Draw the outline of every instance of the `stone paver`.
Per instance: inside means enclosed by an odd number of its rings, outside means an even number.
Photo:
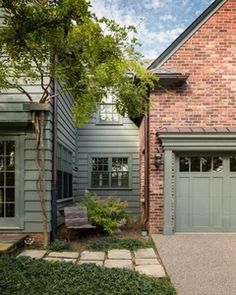
[[[133,269],[133,265],[132,260],[126,260],[128,259],[123,260],[107,259],[106,261],[105,259],[104,265],[105,267],[112,268],[126,268]]]
[[[99,260],[103,261],[105,258],[105,253],[103,252],[86,251],[85,251],[84,251],[81,253],[80,260],[84,260],[95,261]]]
[[[144,249],[139,249],[134,252],[135,256],[135,258],[140,258],[140,259],[144,258],[142,259],[147,258],[155,258],[157,257],[155,252],[153,248],[148,248]]]
[[[39,259],[44,257],[47,252],[48,251],[42,250],[25,250],[25,251],[18,255],[18,257],[25,256],[27,256],[33,258]]]
[[[48,257],[44,258],[44,260],[52,262],[60,261],[61,262],[71,262],[75,263],[76,261],[76,259],[61,258],[57,257]]]
[[[124,258],[124,260],[129,259],[127,260],[132,259],[131,252],[128,250],[121,250],[116,249],[108,251],[108,258],[111,259],[123,260]]]
[[[158,259],[151,258],[149,259],[145,258],[147,259],[135,259],[135,264],[138,265],[155,265],[160,264],[158,260]]]
[[[48,255],[48,257],[65,258],[74,259],[77,259],[79,255],[79,253],[77,252],[51,252]]]
[[[99,260],[96,261],[82,260],[81,261],[80,260],[78,264],[81,264],[79,265],[84,264],[96,264],[98,266],[103,266],[103,261],[99,261]]]
[[[135,267],[135,270],[140,273],[143,274],[150,276],[157,277],[157,278],[161,278],[166,276],[165,272],[162,266],[160,264],[158,265],[140,265]]]

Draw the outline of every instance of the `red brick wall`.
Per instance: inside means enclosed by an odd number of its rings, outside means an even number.
[[[190,74],[186,84],[180,87],[169,89],[165,91],[158,91],[151,94],[153,105],[150,111],[150,157],[151,161],[150,174],[150,232],[162,232],[163,228],[163,166],[157,170],[154,164],[154,157],[158,150],[162,152],[161,144],[156,135],[157,130],[163,127],[225,127],[236,126],[236,0],[228,0],[219,10],[162,66],[166,67],[175,68],[181,72]]]

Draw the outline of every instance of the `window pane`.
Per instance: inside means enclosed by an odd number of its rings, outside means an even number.
[[[57,197],[58,199],[62,199],[62,171],[58,170],[57,173]]]
[[[128,171],[128,158],[112,158],[112,171]]]
[[[109,185],[109,173],[107,172],[92,172],[92,187],[108,187]]]
[[[108,171],[108,158],[92,158],[92,171]]]
[[[211,159],[213,158],[209,157],[201,157],[201,162],[202,170],[203,172],[207,172],[211,171]]]
[[[15,217],[15,204],[13,203],[8,204],[7,202],[6,207],[6,217],[10,218]]]
[[[7,188],[6,191],[6,202],[15,202],[15,189],[13,188]]]
[[[15,145],[14,141],[6,141],[6,155],[10,156],[14,156],[15,154]]]
[[[69,197],[73,197],[73,187],[72,174],[69,174]]]
[[[6,173],[6,186],[15,186],[15,173],[13,172],[10,172]],[[0,175],[2,174],[1,172]]]
[[[0,190],[0,203],[3,203],[5,201],[4,198],[4,190],[2,187]]]
[[[67,198],[69,197],[68,194],[68,173],[64,172],[63,173],[63,198]]]
[[[128,187],[129,185],[129,173],[127,172],[112,172],[112,180],[111,185],[114,187]]]
[[[4,173],[2,172],[0,172],[0,186],[4,186]]]
[[[200,170],[200,157],[191,157],[191,171],[194,172],[199,172]]]
[[[4,157],[1,157],[0,155],[0,171],[4,171]]]
[[[0,203],[0,217],[4,217],[4,203]]]
[[[2,141],[0,141],[0,155],[4,155],[5,154],[4,147],[4,142]]]
[[[221,157],[213,157],[213,171],[216,172],[222,172],[223,170],[223,158]]]
[[[189,157],[180,157],[180,172],[187,172],[189,171],[189,167],[190,159]]]
[[[236,172],[236,156],[231,156],[230,159],[230,171],[232,172]]]
[[[14,156],[10,157],[6,157],[6,169],[7,171],[14,170],[15,170],[15,161]]]

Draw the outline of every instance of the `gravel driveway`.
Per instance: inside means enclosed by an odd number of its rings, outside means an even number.
[[[177,290],[179,295],[232,295],[236,294],[236,234],[176,234],[171,236],[155,235],[152,236],[162,261],[171,280]]]

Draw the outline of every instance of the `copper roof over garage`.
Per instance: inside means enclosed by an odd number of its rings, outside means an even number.
[[[160,129],[159,129],[157,133],[236,133],[236,127],[164,127]]]

